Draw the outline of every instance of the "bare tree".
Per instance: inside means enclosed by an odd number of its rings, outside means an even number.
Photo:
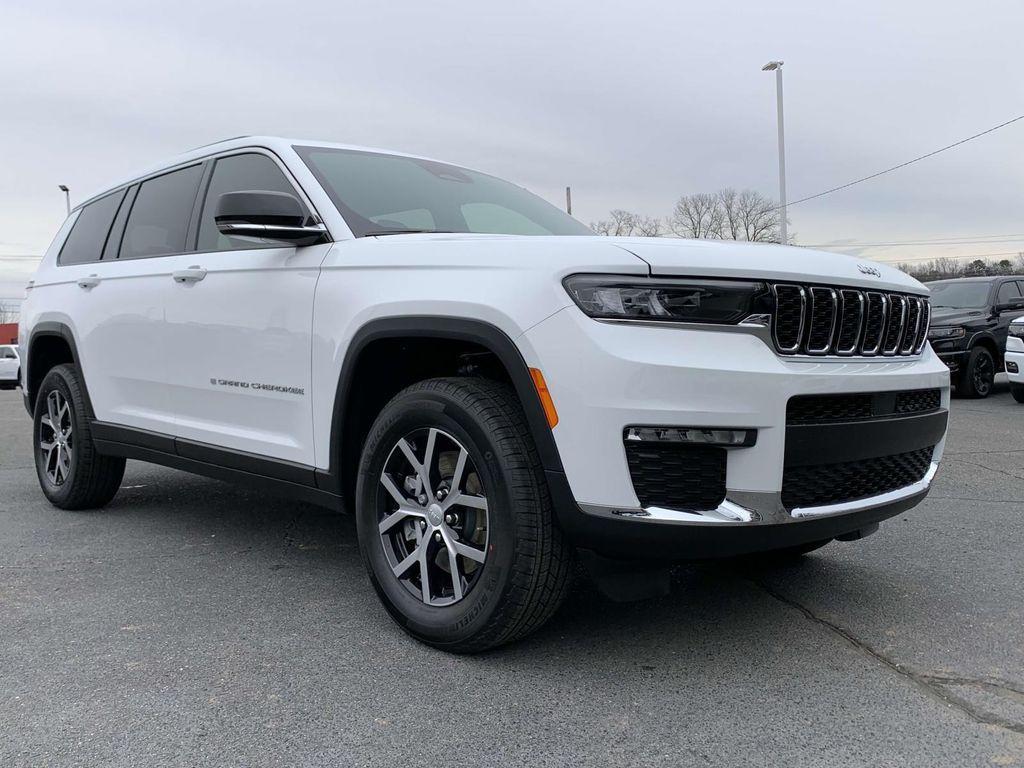
[[[636,234],[640,236],[649,237],[661,237],[664,233],[664,225],[662,220],[658,218],[642,216],[636,218]]]
[[[623,236],[635,235],[657,237],[666,234],[666,230],[680,237],[699,239],[727,239],[760,242],[778,242],[780,234],[781,214],[775,201],[753,190],[737,191],[731,188],[725,188],[714,193],[700,193],[681,196],[676,203],[672,212],[665,220],[639,215],[620,209],[611,210],[609,218],[590,224],[599,234]]]
[[[699,193],[680,197],[668,221],[668,225],[672,232],[681,237],[698,239],[709,238],[718,239],[722,237],[723,225],[723,213],[718,196],[714,194]]]
[[[722,211],[722,238],[727,239],[738,240],[743,239],[743,225],[741,217],[737,191],[731,188],[724,188],[717,193],[718,201]]]
[[[780,242],[780,234],[781,214],[775,202],[755,191],[747,189],[740,192],[737,201],[738,215],[742,231],[742,239],[753,242]]]
[[[620,209],[615,209],[609,212],[609,219],[592,223],[591,228],[599,234],[609,236],[630,236],[637,230],[640,218],[636,214]]]
[[[957,277],[963,274],[964,266],[960,261],[950,257],[940,257],[929,263],[932,267],[937,279],[945,279]]]

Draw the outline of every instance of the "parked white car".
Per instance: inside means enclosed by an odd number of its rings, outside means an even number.
[[[21,369],[20,358],[17,347],[13,345],[0,345],[0,389],[14,389],[18,385]]]
[[[1012,395],[1018,403],[1024,403],[1024,317],[1019,317],[1012,321],[1009,326],[1005,354],[1005,367],[1009,381]]]
[[[33,415],[39,485],[50,502],[66,510],[103,506],[118,491],[126,456],[266,488],[356,514],[359,543],[372,583],[392,617],[411,635],[443,649],[471,652],[514,640],[544,623],[566,594],[577,551],[608,594],[632,598],[666,588],[669,563],[767,552],[796,553],[863,536],[924,498],[942,456],[949,398],[949,371],[928,346],[928,289],[896,269],[830,253],[770,245],[596,236],[578,221],[519,187],[479,172],[415,156],[316,142],[249,137],[200,148],[103,191],[74,210],[43,259],[21,311],[27,407]]]

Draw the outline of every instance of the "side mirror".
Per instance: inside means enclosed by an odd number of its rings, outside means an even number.
[[[299,246],[311,245],[326,241],[326,228],[321,224],[307,222],[304,208],[296,197],[288,193],[256,190],[224,193],[219,197],[215,211],[215,220],[218,230],[223,234],[231,236],[243,236],[277,240]]]

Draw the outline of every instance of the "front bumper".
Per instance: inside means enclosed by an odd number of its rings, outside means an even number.
[[[1008,340],[1004,358],[1007,375],[1009,381],[1015,384],[1024,384],[1024,340],[1011,336]]]
[[[943,450],[945,410],[949,403],[949,371],[927,345],[922,356],[913,359],[781,358],[755,333],[596,322],[571,306],[529,330],[519,341],[529,364],[543,370],[561,420],[553,431],[565,472],[548,477],[558,502],[560,522],[577,544],[610,555],[685,559],[727,556],[826,539],[866,528],[919,502],[927,492]],[[840,504],[788,509],[782,503],[783,474],[787,459],[787,402],[796,395],[899,391],[927,388],[940,389],[943,422],[935,438],[932,465],[922,480],[895,491]],[[630,425],[666,425],[757,430],[754,446],[728,449],[725,473],[726,498],[716,509],[696,511],[684,508],[644,507],[636,496],[623,445],[623,430]]]

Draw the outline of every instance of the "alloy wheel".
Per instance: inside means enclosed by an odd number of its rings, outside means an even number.
[[[446,606],[461,601],[478,582],[486,560],[488,541],[488,502],[476,464],[466,448],[454,436],[435,428],[421,428],[404,435],[391,449],[381,474],[378,498],[378,530],[382,547],[395,578],[412,594],[430,606]]]
[[[978,358],[974,367],[973,376],[973,380],[975,391],[982,396],[987,395],[994,379],[994,364],[991,357],[986,354],[982,354]]]
[[[60,391],[52,390],[47,395],[46,404],[47,410],[40,420],[39,447],[43,458],[46,477],[55,486],[60,486],[68,479],[74,459],[74,443],[72,413],[70,404]]]

